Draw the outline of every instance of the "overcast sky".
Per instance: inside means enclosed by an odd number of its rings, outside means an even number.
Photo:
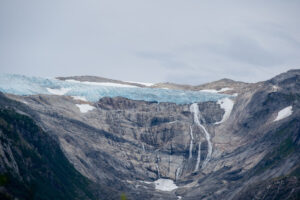
[[[48,77],[78,75],[93,75],[124,80],[151,82],[171,82],[197,84],[225,78],[253,82],[264,80],[292,68],[300,68],[300,0],[251,0],[245,1],[213,0],[71,0],[0,0],[0,73],[15,73],[28,75]]]

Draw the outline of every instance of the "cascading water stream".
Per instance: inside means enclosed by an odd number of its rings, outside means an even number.
[[[201,141],[199,141],[198,148],[197,162],[196,163],[195,170],[193,171],[198,171],[201,159]]]
[[[181,174],[181,169],[182,171],[181,167],[178,167],[176,170],[175,180],[179,180],[177,179],[179,178]]]
[[[158,180],[160,177],[160,173],[158,163],[156,163],[157,172]]]
[[[192,128],[190,125],[190,135],[191,139],[190,140],[189,155],[189,159],[193,158],[192,157],[193,142],[194,139],[193,134]]]
[[[156,160],[156,164],[157,172],[158,180],[160,177],[160,173],[159,166],[159,162],[160,158],[158,154],[156,157],[157,162]]]
[[[194,117],[194,123],[199,126],[203,130],[205,134],[206,140],[208,143],[208,152],[206,157],[202,165],[202,168],[205,168],[206,164],[208,163],[211,158],[212,150],[212,144],[210,140],[210,135],[204,126],[200,123],[199,116],[199,108],[197,103],[193,103],[190,107],[190,112],[194,114],[193,119]]]

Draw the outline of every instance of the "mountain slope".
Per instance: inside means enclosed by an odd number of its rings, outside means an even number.
[[[117,199],[124,192],[129,199],[237,199],[278,199],[282,198],[295,199],[299,197],[299,181],[300,141],[300,70],[292,70],[266,81],[252,84],[242,84],[238,88],[238,96],[223,96],[225,98],[188,104],[163,103],[132,100],[123,97],[103,98],[95,102],[88,102],[65,96],[43,94],[26,96],[7,94],[0,95],[0,104],[4,107],[12,108],[29,116],[44,130],[52,137],[56,138],[63,153],[76,170],[93,182],[114,190]],[[155,181],[162,178],[174,181],[178,188],[171,191],[161,190]],[[81,112],[77,104],[87,104],[93,107],[89,112]],[[278,119],[278,114],[290,107],[290,111]],[[216,89],[230,87],[221,81]],[[103,199],[113,199],[104,195]]]
[[[0,108],[0,133],[1,141],[0,150],[1,154],[0,165],[0,180],[1,188],[0,193],[1,199],[86,199],[98,199],[98,195],[101,197],[97,190],[101,190],[99,186],[96,191],[96,184],[90,181],[75,170],[65,157],[56,141],[50,137],[37,126],[34,121],[27,116],[17,113],[13,110]]]

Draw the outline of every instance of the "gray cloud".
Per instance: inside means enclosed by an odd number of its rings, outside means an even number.
[[[270,66],[279,65],[283,63],[283,58],[279,55],[276,53],[271,52],[266,49],[257,41],[251,38],[240,37],[238,36],[232,36],[228,41],[228,42],[222,45],[215,45],[211,44],[209,49],[224,56],[238,61],[242,63],[254,65],[259,66],[266,66],[266,67]]]
[[[30,0],[26,1],[16,0],[2,0],[0,4],[0,64],[1,72],[41,76],[57,76],[90,74],[125,80],[155,82],[170,81],[175,82],[197,84],[226,77],[238,80],[249,81],[258,81],[266,79],[292,68],[300,68],[300,2],[295,0],[285,1],[275,0],[271,2],[262,0],[236,1],[232,0],[224,1],[198,1],[166,0],[162,1],[130,0],[126,1],[116,0],[60,1],[62,0],[44,1]]]
[[[191,68],[187,63],[178,59],[178,56],[172,55],[171,53],[167,54],[169,53],[148,52],[140,52],[136,54],[138,55],[136,56],[143,58],[143,59],[147,59],[157,61],[161,64],[161,67],[169,69],[183,69],[187,70]]]

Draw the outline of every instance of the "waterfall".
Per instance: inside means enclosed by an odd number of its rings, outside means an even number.
[[[143,152],[145,152],[145,147],[143,142],[142,145]]]
[[[178,167],[176,170],[175,177],[176,182],[177,181],[181,174],[181,167]]]
[[[194,123],[196,124],[203,130],[205,134],[206,140],[208,143],[208,152],[206,157],[202,165],[202,168],[205,168],[206,164],[208,163],[211,158],[212,150],[212,144],[210,140],[210,135],[207,131],[205,127],[200,123],[199,116],[200,115],[198,105],[197,103],[193,103],[190,107],[190,113],[191,111],[194,115]]]
[[[190,142],[189,155],[189,159],[193,158],[192,157],[193,142],[194,138],[193,137],[193,133],[191,125],[190,128],[190,138],[191,136]]]
[[[197,162],[195,166],[195,170],[193,171],[198,171],[200,162],[201,160],[201,141],[199,141],[198,150]]]
[[[158,179],[160,179],[160,173],[158,163],[156,163],[157,173]]]
[[[156,156],[156,164],[157,172],[158,180],[160,177],[160,173],[159,166],[159,162],[160,158],[158,154]]]

